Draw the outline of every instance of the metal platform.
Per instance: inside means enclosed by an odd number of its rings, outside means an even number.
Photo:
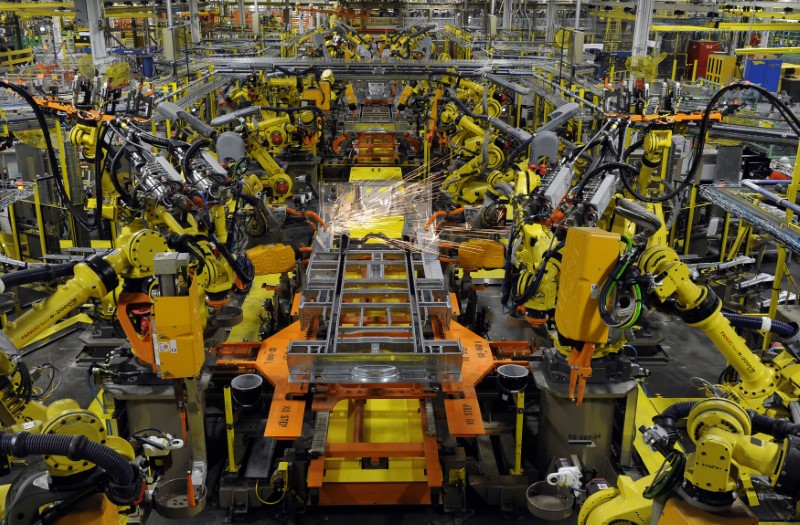
[[[210,81],[206,78],[197,80],[184,87],[180,88],[184,93],[175,101],[176,104],[183,108],[189,107],[201,99],[213,92],[226,86],[232,80],[228,77],[222,76],[218,76]],[[167,100],[177,93],[171,92],[162,96],[154,101],[157,103]],[[155,111],[151,120],[158,121],[163,121],[164,117]]]
[[[531,68],[551,63],[553,59],[543,58],[522,58],[514,60],[456,60],[442,61],[438,60],[404,61],[378,60],[353,62],[342,59],[288,58],[227,58],[223,59],[213,59],[214,71],[219,74],[250,74],[260,71],[304,71],[310,68],[320,71],[331,69],[337,79],[348,80],[362,79],[373,80],[378,76],[383,80],[428,80],[432,74],[446,74],[455,69],[462,76],[469,77],[492,73],[499,75],[509,74],[513,70],[521,73],[530,72]]]
[[[0,210],[5,209],[12,204],[21,200],[28,198],[34,194],[34,190],[35,182],[11,181],[0,181]]]
[[[779,212],[777,208],[767,209],[746,196],[749,194],[753,195],[753,191],[739,186],[709,185],[700,187],[700,193],[703,197],[732,215],[741,219],[758,231],[768,235],[777,242],[796,254],[800,254],[800,227],[796,224],[786,225],[785,212]]]
[[[462,347],[459,341],[431,339],[434,323],[449,326],[452,309],[447,288],[436,257],[429,254],[382,244],[368,244],[363,240],[351,240],[346,234],[340,238],[338,250],[314,252],[307,273],[307,281],[300,303],[300,316],[305,330],[313,329],[316,321],[328,325],[325,339],[291,342],[287,357],[291,381],[321,383],[437,383],[461,380]]]

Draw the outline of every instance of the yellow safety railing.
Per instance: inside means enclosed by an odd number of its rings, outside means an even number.
[[[33,51],[30,47],[24,49],[7,51],[5,52],[0,52],[0,67],[7,67],[12,68],[19,65],[28,64],[33,61]]]

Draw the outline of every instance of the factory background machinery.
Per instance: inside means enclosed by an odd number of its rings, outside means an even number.
[[[778,524],[800,522],[800,321],[795,254],[800,252],[797,153],[800,149],[797,3],[754,1],[745,6],[699,1],[390,2],[144,1],[67,0],[0,4],[0,520],[10,524],[375,521],[575,523],[582,525]]]

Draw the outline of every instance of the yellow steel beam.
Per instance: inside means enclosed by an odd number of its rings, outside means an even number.
[[[800,53],[800,47],[770,47],[766,48],[745,48],[737,49],[734,51],[736,55],[752,55],[773,54],[777,54]]]
[[[106,8],[104,12],[107,17],[122,18],[155,18],[156,16],[152,8],[135,8],[124,6],[119,7],[114,7]]]
[[[27,10],[43,10],[47,9],[51,10],[64,9],[74,9],[74,2],[69,1],[67,2],[34,2],[26,4],[25,3],[7,2],[0,2],[0,10],[5,11],[14,11],[23,12]]]
[[[652,25],[651,30],[657,32],[714,32],[737,31],[746,31],[751,29],[755,31],[769,30],[772,31],[796,31],[800,32],[800,24],[787,22],[785,23],[776,23],[757,22],[753,23],[721,23],[717,26],[670,25]]]
[[[636,14],[613,10],[609,11],[597,10],[588,12],[590,16],[606,19],[628,21],[636,21]],[[689,16],[692,14],[683,14],[677,15],[673,12],[660,11],[653,14],[653,20],[674,19],[674,20],[683,19],[696,18],[696,16]]]
[[[21,18],[40,17],[49,17],[58,16],[64,18],[75,18],[75,10],[64,10],[42,9],[38,7],[33,7],[24,9],[20,8],[14,9],[0,9],[0,11],[12,11]]]
[[[752,23],[742,22],[740,23],[719,23],[720,30],[724,31],[729,30],[742,31],[746,31],[751,29],[755,31],[769,30],[774,31],[796,31],[800,32],[800,23],[786,22],[780,23],[782,22],[760,22]]]
[[[609,11],[591,11],[589,14],[596,17],[609,19],[616,20],[635,21],[636,19],[635,15],[630,13]]]
[[[736,10],[720,10],[727,14],[745,17],[754,16],[755,18],[766,19],[800,20],[800,13],[769,12],[754,12],[747,10],[734,9]]]

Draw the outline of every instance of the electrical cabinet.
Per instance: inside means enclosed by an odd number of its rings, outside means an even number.
[[[734,74],[736,63],[736,57],[727,55],[720,53],[714,53],[709,56],[705,78],[711,81],[719,84],[726,85],[731,82]]]
[[[717,51],[719,47],[719,41],[703,40],[693,40],[689,42],[687,50],[686,78],[691,78],[694,67],[694,63],[697,63],[695,78],[706,78],[708,61],[711,54]]]
[[[780,83],[782,59],[776,59],[748,58],[745,63],[743,74],[743,80],[756,84],[771,92],[777,92]]]

